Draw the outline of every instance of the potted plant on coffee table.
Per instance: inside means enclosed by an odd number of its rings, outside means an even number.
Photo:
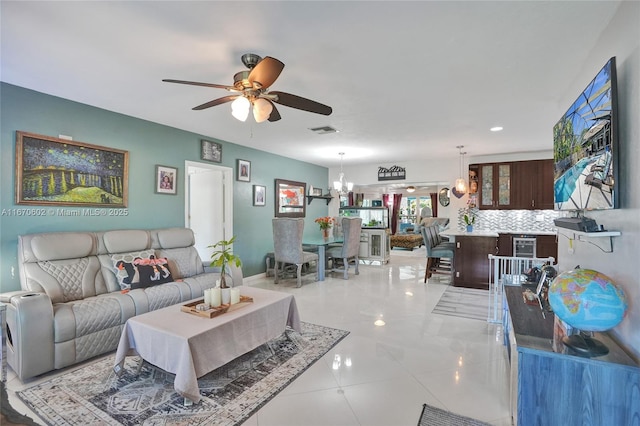
[[[241,258],[231,252],[231,246],[235,240],[235,236],[228,240],[221,240],[213,245],[207,247],[215,249],[211,256],[212,261],[210,264],[211,267],[220,267],[220,289],[228,288],[225,277],[227,265],[234,265],[239,268],[242,264]]]

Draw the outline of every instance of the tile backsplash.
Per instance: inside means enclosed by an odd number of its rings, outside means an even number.
[[[555,232],[554,219],[560,217],[560,212],[552,210],[486,210],[472,209],[471,212],[476,218],[474,229],[479,230],[486,230],[493,231],[497,230],[512,231],[532,231]],[[458,212],[457,226],[459,230],[464,230],[466,226],[463,219],[464,214],[467,213],[467,209],[461,208]]]

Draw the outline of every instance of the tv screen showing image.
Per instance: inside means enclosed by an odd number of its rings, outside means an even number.
[[[617,192],[618,144],[617,125],[617,90],[615,56],[603,67],[553,128],[554,150],[554,209],[575,211],[611,209],[618,207]]]

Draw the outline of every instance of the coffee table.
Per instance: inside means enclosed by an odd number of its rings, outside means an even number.
[[[290,294],[245,286],[240,286],[240,295],[253,297],[253,303],[213,318],[207,318],[180,311],[182,304],[174,305],[130,318],[126,323],[121,336],[116,354],[114,369],[118,373],[123,369],[124,360],[127,355],[138,355],[144,360],[168,372],[175,374],[174,389],[189,401],[196,403],[200,401],[200,396],[197,379],[232,360],[281,335],[288,326],[300,332],[300,320],[294,296]]]

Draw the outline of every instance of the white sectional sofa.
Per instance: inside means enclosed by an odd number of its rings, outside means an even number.
[[[7,361],[21,380],[69,366],[116,349],[123,326],[129,317],[203,296],[204,290],[215,286],[219,273],[207,272],[194,246],[194,233],[188,228],[168,228],[153,230],[117,230],[97,232],[66,232],[23,235],[18,238],[18,258],[22,291],[0,294],[0,300],[7,305]],[[236,269],[231,276],[234,285],[242,285],[242,272]]]

